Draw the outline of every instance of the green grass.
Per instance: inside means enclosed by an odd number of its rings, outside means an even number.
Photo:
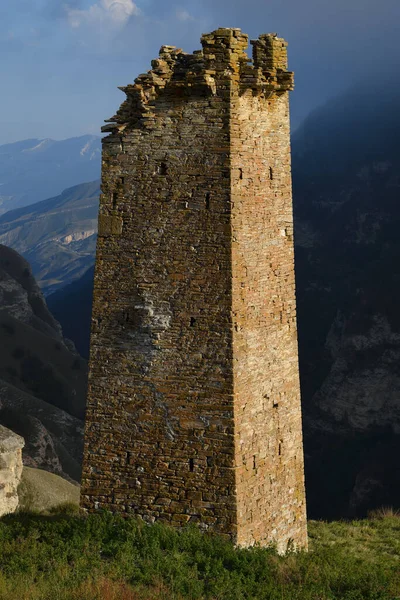
[[[273,549],[236,549],[223,539],[202,534],[192,527],[179,532],[161,525],[148,526],[133,519],[124,519],[107,513],[83,516],[70,506],[48,515],[21,513],[0,518],[0,600],[176,600],[187,599],[240,600],[244,599],[265,600],[393,600],[400,597],[400,518],[396,516],[378,517],[364,521],[326,523],[313,521],[309,522],[310,552],[278,556]]]

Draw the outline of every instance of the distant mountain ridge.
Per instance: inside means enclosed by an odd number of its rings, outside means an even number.
[[[101,166],[101,138],[93,135],[86,135],[78,137],[57,141],[50,139],[29,139],[0,146],[0,215],[10,210],[32,204],[59,194],[66,188],[99,178]]]
[[[61,195],[21,208],[10,211],[0,217],[0,243],[11,247],[23,255],[29,262],[36,280],[44,293],[48,294],[80,277],[94,262],[97,227],[99,188],[99,180],[78,185],[64,190]]]

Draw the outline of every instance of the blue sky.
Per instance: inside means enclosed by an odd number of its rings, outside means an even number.
[[[100,0],[0,0],[0,65],[1,89],[0,144],[32,137],[61,139],[87,133],[98,134],[104,119],[113,115],[125,96],[116,87],[132,82],[138,74],[149,69],[151,59],[156,57],[161,44],[172,44],[189,52],[200,48],[200,35],[219,27],[239,27],[253,38],[261,33],[276,32],[289,41],[289,66],[295,73],[296,89],[292,96],[292,122],[294,129],[311,110],[363,77],[369,77],[378,94],[382,71],[398,78],[400,43],[400,0]]]

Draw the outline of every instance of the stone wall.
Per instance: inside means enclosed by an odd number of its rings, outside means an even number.
[[[288,95],[271,96],[265,109],[265,99],[245,92],[233,105],[231,124],[237,133],[231,136],[232,174],[232,227],[233,339],[237,484],[238,542],[246,545],[259,541],[269,530],[279,541],[280,547],[285,548],[291,539],[306,545],[306,525],[300,395],[297,344],[292,207],[288,200],[291,196]]]
[[[11,431],[0,425],[0,516],[5,514],[14,512],[18,505],[18,498],[17,489],[21,478],[22,470],[22,449],[24,445],[24,439]]]
[[[124,89],[127,99],[105,129],[111,134],[103,140],[102,188],[95,276],[89,384],[81,503],[87,509],[105,508],[177,525],[190,522],[226,535],[241,545],[277,541],[281,550],[291,541],[298,546],[306,546],[305,506],[295,310],[288,101],[288,90],[292,88],[293,74],[286,70],[286,44],[273,33],[254,42],[254,65],[245,54],[248,38],[237,29],[221,29],[202,37],[203,50],[190,55],[170,46],[163,46],[152,70]]]

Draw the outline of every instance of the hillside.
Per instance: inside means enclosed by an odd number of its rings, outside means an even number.
[[[0,243],[11,247],[24,256],[31,266],[33,274],[44,293],[48,294],[78,278],[93,264],[95,251],[99,192],[99,181],[94,181],[66,189],[60,195],[23,208],[10,211],[0,217]]]
[[[4,145],[0,145],[0,214],[10,210],[29,205],[50,197],[60,194],[65,188],[99,178],[101,161],[101,140],[98,136],[87,135],[58,141],[50,139],[30,139]]]
[[[80,466],[82,450],[83,422],[85,407],[87,364],[76,351],[74,345],[63,337],[60,326],[48,310],[42,294],[32,275],[29,264],[12,249],[0,245],[0,423],[24,437],[26,443],[23,453],[24,464],[33,467],[37,466],[76,480],[80,478]]]
[[[24,466],[22,472],[21,480],[18,489],[18,512],[23,511],[49,511],[63,504],[68,503],[79,506],[80,486],[70,482],[59,476],[41,469]]]
[[[334,517],[366,514],[367,509],[384,504],[400,505],[400,472],[397,459],[400,448],[400,316],[398,309],[400,298],[400,210],[398,202],[400,189],[400,152],[398,144],[400,125],[397,108],[400,97],[400,84],[381,82],[379,98],[368,81],[338,97],[311,115],[293,138],[293,168],[296,262],[300,363],[305,429],[306,473],[309,512],[314,516]]]

